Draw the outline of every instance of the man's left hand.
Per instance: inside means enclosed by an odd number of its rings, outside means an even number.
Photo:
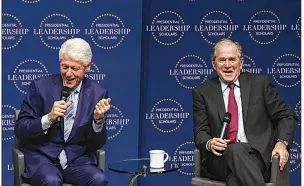
[[[275,154],[279,154],[280,158],[279,167],[280,165],[280,170],[282,171],[287,162],[289,157],[289,152],[288,154],[287,148],[285,144],[281,142],[277,142],[275,145],[275,146],[272,152],[272,157]]]
[[[94,120],[102,119],[104,118],[104,114],[110,109],[110,103],[111,99],[109,98],[105,99],[102,99],[96,104],[94,112]]]

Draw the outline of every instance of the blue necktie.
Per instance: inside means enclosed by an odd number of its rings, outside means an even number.
[[[73,127],[73,125],[75,117],[76,105],[75,107],[76,102],[75,95],[77,91],[73,91],[70,95],[67,100],[67,102],[72,102],[72,103],[68,108],[66,112],[66,114],[64,120],[64,140],[66,141],[68,138],[70,134]]]
[[[75,94],[78,93],[75,89],[74,92],[73,90],[67,100],[67,102],[72,102],[72,103],[68,108],[66,112],[66,114],[64,120],[64,140],[66,141],[68,138],[70,134],[73,127],[76,111],[76,103]],[[59,155],[60,164],[64,170],[67,166],[67,159],[66,154],[64,150],[63,149]]]

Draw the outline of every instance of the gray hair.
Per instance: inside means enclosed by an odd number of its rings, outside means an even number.
[[[214,45],[213,52],[212,61],[214,61],[216,57],[216,51],[218,48],[219,47],[224,44],[235,45],[238,51],[239,58],[240,57],[242,57],[242,47],[240,43],[236,42],[226,38],[223,38]]]
[[[66,54],[74,60],[82,62],[85,66],[89,64],[91,62],[92,58],[92,53],[90,45],[84,40],[80,38],[72,38],[70,39],[69,39],[63,43],[59,51],[59,61],[61,61],[63,53],[64,54]]]

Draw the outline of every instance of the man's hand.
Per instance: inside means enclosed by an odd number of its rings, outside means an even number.
[[[95,107],[94,114],[94,120],[96,120],[104,118],[104,114],[110,109],[110,103],[111,99],[109,98],[105,99],[103,99],[98,102]]]
[[[57,116],[58,117],[64,117],[65,113],[67,110],[67,109],[71,104],[71,102],[66,102],[62,100],[58,101],[55,101],[54,103],[51,111],[48,115],[48,119],[52,124],[56,123]]]
[[[210,140],[208,144],[208,148],[214,155],[218,156],[222,156],[222,153],[219,153],[219,151],[224,151],[226,149],[228,141],[229,142],[231,141],[229,140],[228,140],[224,139],[226,140],[219,138],[214,138]]]
[[[279,167],[280,165],[280,170],[282,171],[287,162],[289,157],[289,152],[288,154],[287,148],[285,144],[281,142],[277,142],[275,145],[275,146],[272,152],[272,157],[275,154],[279,154],[280,158]]]

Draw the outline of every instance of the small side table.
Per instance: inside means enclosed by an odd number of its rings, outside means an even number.
[[[145,176],[151,174],[155,174],[166,173],[170,172],[175,171],[181,168],[182,167],[178,164],[174,163],[174,164],[165,163],[165,164],[164,168],[159,168],[155,169],[150,167],[150,159],[146,158],[141,158],[143,159],[128,159],[120,161],[115,162],[108,165],[108,169],[112,171],[122,173],[133,174],[128,184],[128,186],[132,186],[137,177],[141,176]]]

